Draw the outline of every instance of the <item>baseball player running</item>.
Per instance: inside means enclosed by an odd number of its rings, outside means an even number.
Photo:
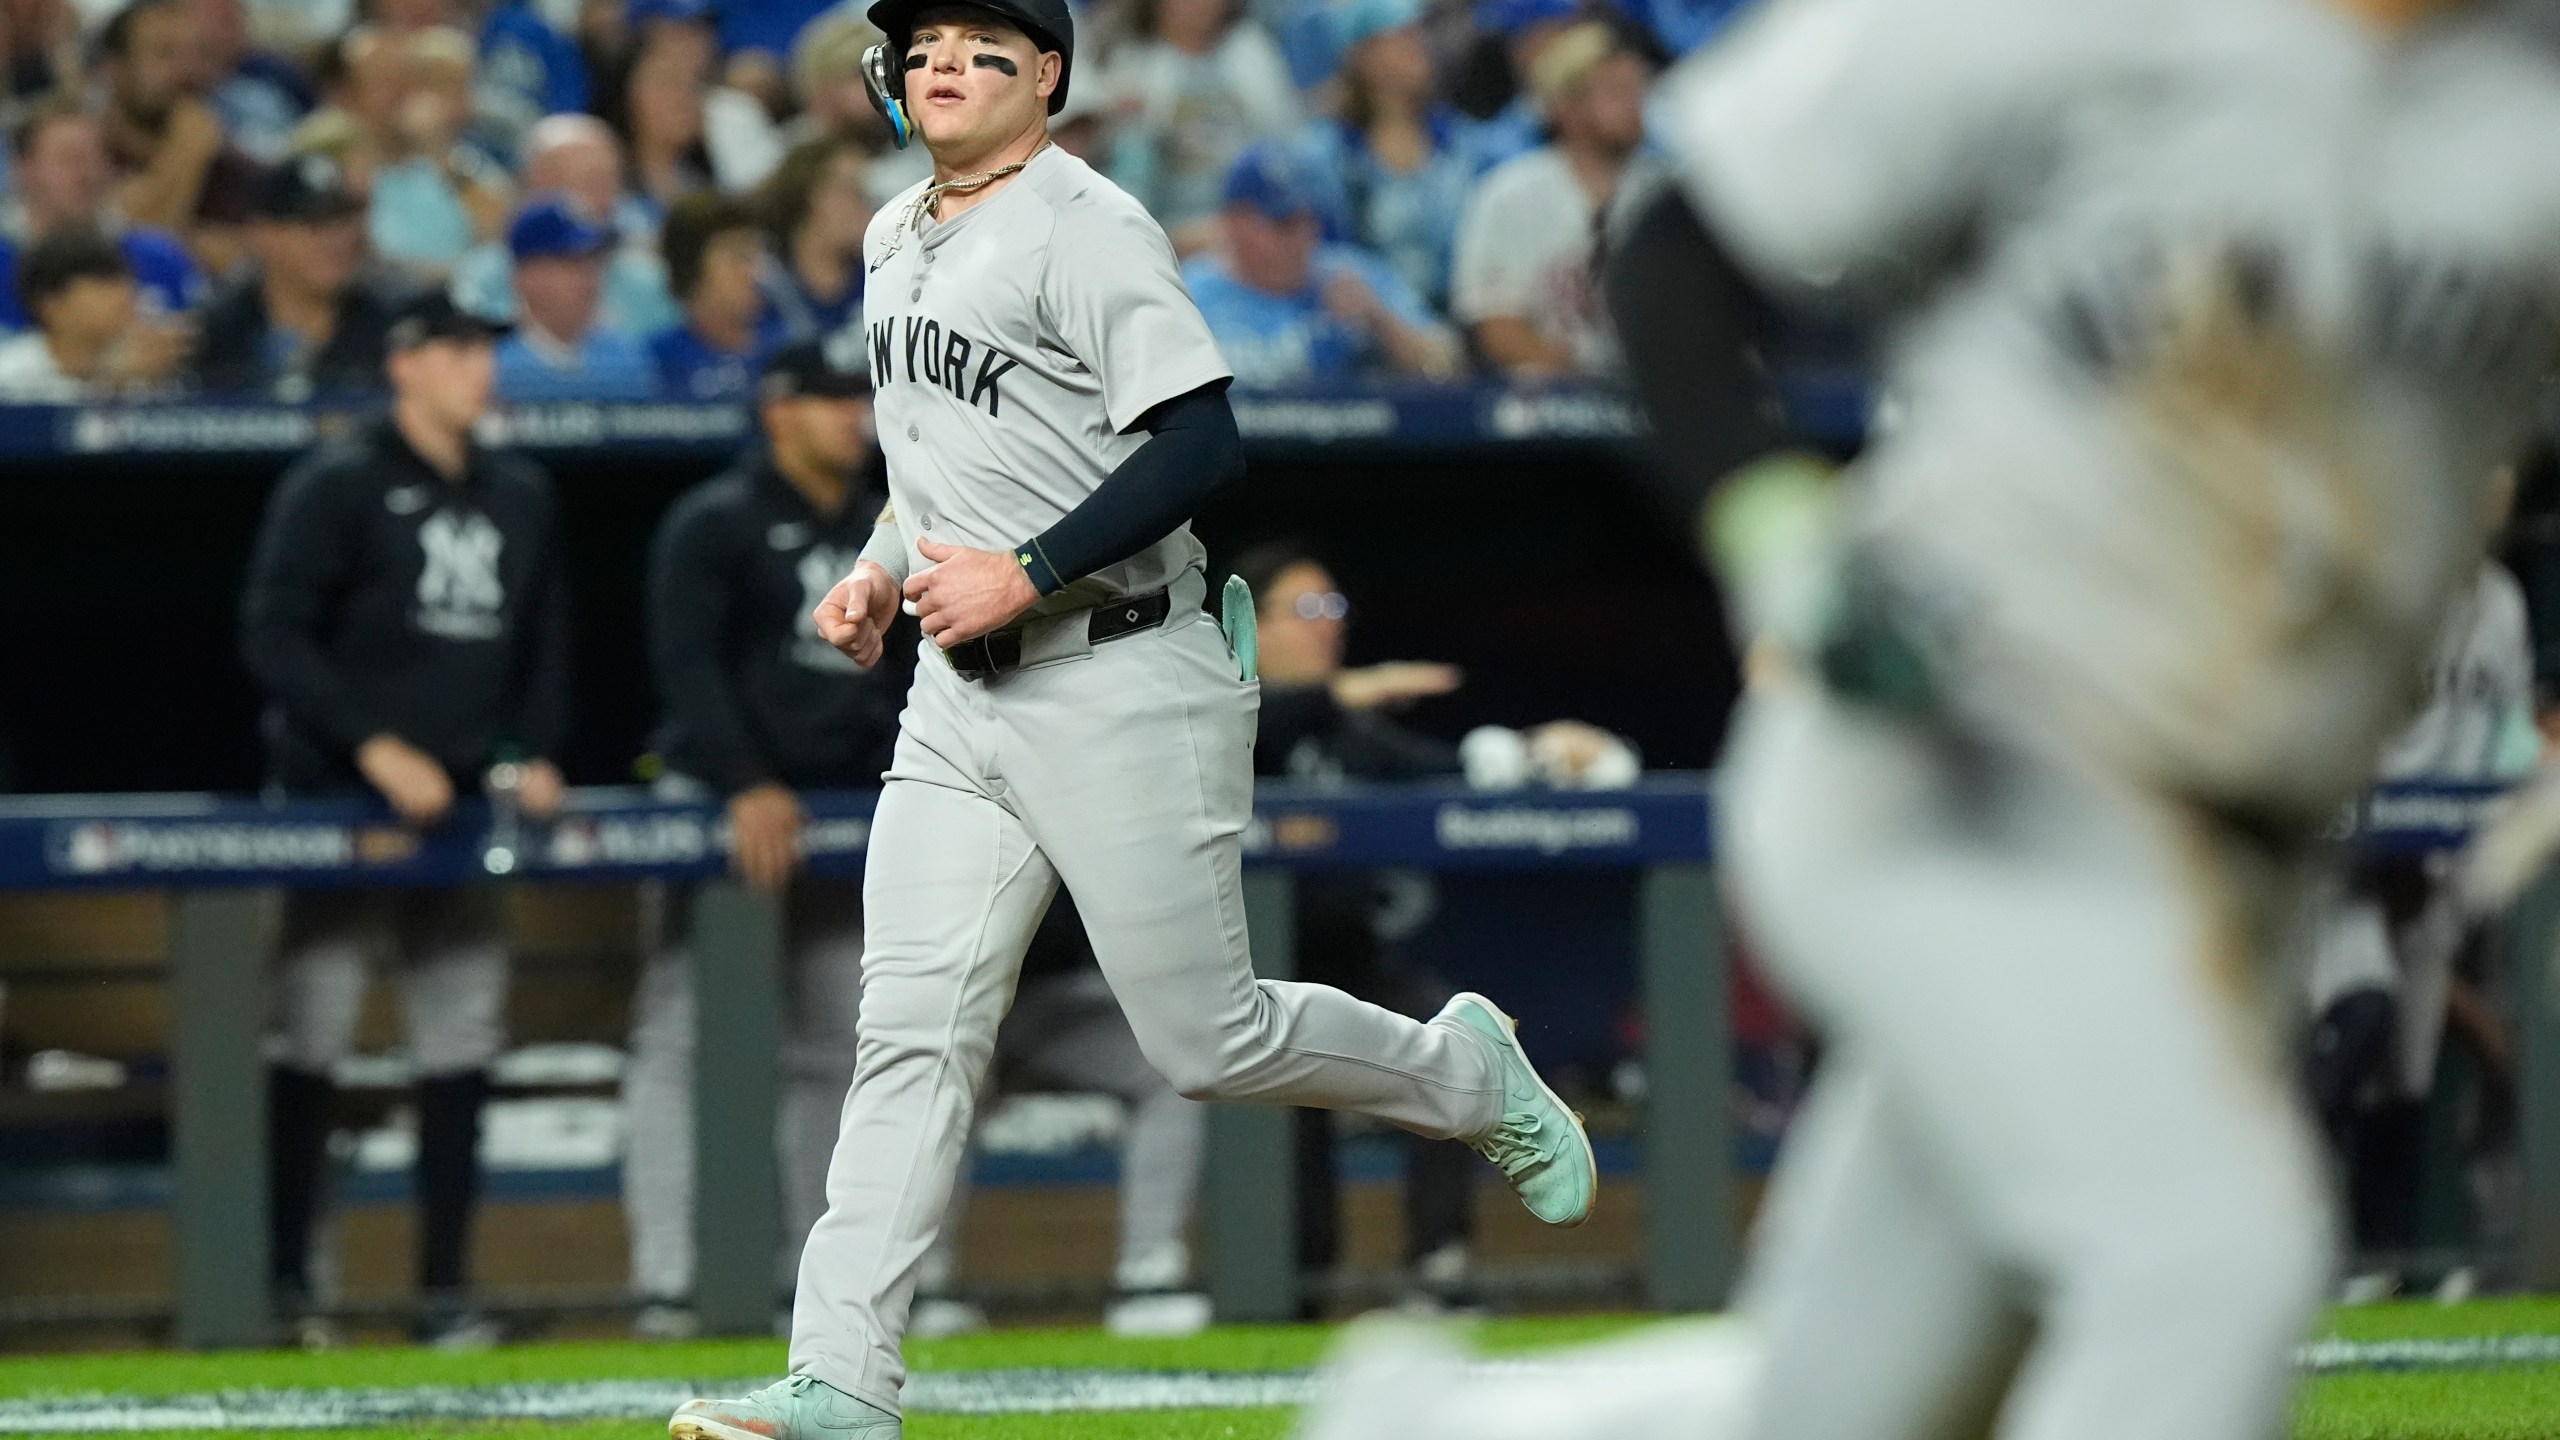
[[[1766,1208],[1744,1304],[1766,1348],[1744,1433],[1762,1440],[1891,1440],[1990,1428],[2010,1440],[2251,1440],[2272,1433],[2333,1252],[2313,1145],[2286,1082],[2269,1000],[2319,826],[2370,774],[2379,743],[2412,709],[2430,638],[2478,571],[2489,475],[2519,444],[2560,307],[2560,76],[2498,9],[2412,0],[1783,0],[1678,72],[1657,107],[1682,180],[1620,238],[1609,289],[1634,376],[1670,455],[1670,498],[1704,528],[1765,656],[1727,763],[1720,834],[1746,920],[1832,1047]],[[1889,422],[1845,485],[1803,455],[1757,376],[1778,304],[1812,294],[1881,296],[1894,312]],[[1347,1402],[1319,1417],[1326,1437],[1368,1434]],[[1424,1413],[1421,1395],[1381,1409],[1388,1424]]]
[[[970,1109],[1029,937],[1061,882],[1073,890],[1095,952],[1149,1061],[1187,1097],[1363,1110],[1422,1134],[1468,1139],[1498,1165],[1541,1219],[1573,1225],[1589,1214],[1597,1176],[1580,1122],[1533,1072],[1499,1009],[1464,993],[1425,1023],[1317,987],[1255,980],[1242,908],[1239,838],[1249,819],[1257,686],[1202,612],[1204,556],[1187,519],[1243,470],[1224,364],[1179,280],[1168,239],[1137,203],[1046,137],[1072,75],[1073,25],[1063,0],[992,0],[975,6],[880,0],[868,15],[889,39],[867,66],[894,131],[922,134],[936,174],[885,208],[867,236],[866,320],[892,501],[861,561],[818,609],[822,633],[863,664],[880,658],[883,628],[903,599],[927,638],[876,820],[864,895],[867,927],[857,1069],[828,1180],[829,1205],[804,1251],[788,1379],[742,1399],[688,1402],[670,1422],[676,1437],[890,1437],[899,1434],[900,1342],[920,1262],[931,1242],[969,1130]]]

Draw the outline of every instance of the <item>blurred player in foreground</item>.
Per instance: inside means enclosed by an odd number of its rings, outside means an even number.
[[[1800,0],[1768,7],[1668,82],[1658,111],[1681,178],[1613,246],[1611,302],[1682,519],[1700,527],[1762,654],[1726,769],[1721,836],[1745,921],[1831,1048],[1765,1211],[1743,1309],[1761,1350],[1748,1396],[1697,1388],[1688,1435],[1893,1440],[1989,1430],[2011,1440],[2256,1440],[2281,1425],[2294,1346],[2320,1299],[2333,1252],[2314,1145],[2284,1072],[2278,967],[2328,818],[2368,779],[2382,738],[2409,715],[2447,608],[2477,580],[2491,472],[2520,448],[2560,308],[2560,77],[2492,6],[2249,0],[2054,5],[2042,0]],[[1805,298],[1863,301],[1893,314],[1890,421],[1844,483],[1785,428],[1761,369],[1783,304]],[[1390,1359],[1354,1368],[1314,1420],[1323,1436],[1441,1434],[1440,1388]]]

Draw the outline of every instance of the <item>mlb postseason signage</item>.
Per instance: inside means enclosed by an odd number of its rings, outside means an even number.
[[[397,825],[381,807],[361,800],[267,804],[197,795],[0,798],[0,890],[267,885],[294,887],[454,885],[482,878],[705,879],[724,871],[731,837],[718,807],[658,801],[641,789],[578,789],[556,822],[506,835],[483,803],[466,802],[450,823],[422,833]],[[1616,792],[1475,792],[1439,785],[1323,791],[1263,786],[1244,844],[1248,863],[1295,869],[1401,865],[1455,870],[1643,867],[1708,859],[1708,785],[1703,777],[1661,776]],[[864,791],[804,795],[810,821],[801,840],[811,868],[820,873],[858,873],[876,797]]]
[[[352,396],[301,406],[256,402],[140,403],[91,407],[0,406],[0,457],[158,455],[291,455],[344,431],[381,407],[378,397]],[[492,414],[481,426],[481,440],[535,451],[694,448],[724,454],[746,439],[752,425],[741,406],[691,403],[614,404],[563,402],[515,406]]]
[[[380,806],[361,801],[264,803],[199,795],[0,797],[0,890],[228,886],[451,885],[481,878],[698,879],[723,873],[730,841],[718,807],[658,801],[638,788],[575,790],[561,819],[518,836],[494,835],[487,806],[466,802],[449,824],[421,833],[398,826]],[[1248,865],[1294,870],[1406,866],[1441,870],[1626,869],[1707,862],[1713,854],[1709,778],[1693,774],[1659,774],[1618,792],[1478,791],[1438,784],[1319,789],[1262,785],[1244,845]],[[2398,786],[2376,792],[2340,822],[2336,837],[2375,852],[2418,853],[2457,847],[2494,808],[2502,792],[2488,786]],[[809,817],[802,845],[818,873],[858,874],[876,797],[864,791],[804,795]]]
[[[1461,449],[1474,447],[1613,444],[1634,436],[1641,425],[1633,405],[1611,389],[1572,383],[1521,386],[1378,382],[1233,393],[1233,408],[1248,444],[1278,448]],[[199,400],[86,407],[0,406],[0,457],[295,454],[379,408],[378,398],[345,395],[300,406],[258,401]],[[482,439],[539,453],[578,450],[653,449],[725,454],[746,439],[752,425],[744,407],[723,404],[558,402],[505,407],[485,421]],[[1856,376],[1825,372],[1790,375],[1784,382],[1792,411],[1815,433],[1847,446],[1863,432],[1868,396]]]

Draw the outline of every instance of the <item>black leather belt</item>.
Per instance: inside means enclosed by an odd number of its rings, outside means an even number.
[[[1105,602],[1088,610],[1087,641],[1093,645],[1157,627],[1168,619],[1171,608],[1170,591],[1162,591]],[[1023,662],[1023,630],[1019,627],[999,631],[943,650],[943,657],[964,680],[981,680],[1020,668]]]

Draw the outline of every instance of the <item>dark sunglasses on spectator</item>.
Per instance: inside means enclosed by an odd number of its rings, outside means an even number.
[[[1324,620],[1341,621],[1346,619],[1350,609],[1348,599],[1339,592],[1306,592],[1296,597],[1292,607],[1298,617],[1305,620]]]

